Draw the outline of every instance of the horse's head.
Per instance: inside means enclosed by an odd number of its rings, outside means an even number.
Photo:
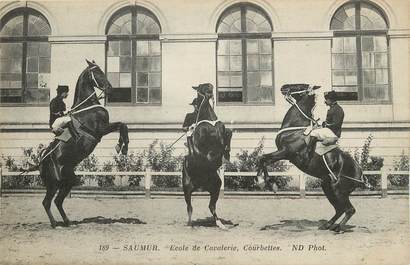
[[[112,88],[112,86],[101,69],[94,61],[91,62],[87,60],[86,61],[88,65],[87,69],[84,71],[88,71],[91,82],[94,87],[99,89],[107,94],[109,93],[109,92]]]
[[[285,96],[288,101],[294,99],[299,105],[303,105],[309,108],[313,108],[315,106],[316,100],[316,95],[315,90],[321,87],[319,86],[314,86],[307,84],[286,84],[281,87],[281,93]]]
[[[213,85],[209,83],[204,83],[197,86],[193,86],[193,89],[197,91],[198,95],[200,98],[200,99],[204,98],[207,100],[213,98]]]

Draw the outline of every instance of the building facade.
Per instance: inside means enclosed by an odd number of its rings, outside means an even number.
[[[342,149],[353,150],[361,146],[369,133],[374,136],[372,154],[384,156],[388,164],[403,152],[408,154],[410,146],[410,41],[410,2],[405,0],[346,1],[342,0],[254,0],[248,1],[224,0],[195,1],[173,0],[140,0],[134,1],[13,1],[0,3],[0,153],[17,157],[21,155],[21,148],[49,142],[53,137],[48,128],[49,102],[55,95],[57,85],[69,85],[71,93],[66,102],[70,107],[78,77],[87,66],[85,59],[94,60],[105,72],[113,87],[113,92],[103,100],[112,121],[122,121],[128,124],[130,131],[130,150],[143,151],[155,138],[170,144],[182,134],[181,127],[185,114],[191,111],[189,104],[194,96],[193,85],[208,82],[215,85],[216,113],[235,132],[232,141],[233,153],[243,149],[252,149],[265,136],[265,152],[275,150],[273,139],[289,106],[280,93],[280,87],[287,83],[308,83],[322,86],[319,93],[333,89],[337,91],[346,114],[341,143]],[[111,157],[117,138],[115,133],[105,137],[95,151],[98,157]],[[323,98],[319,98],[315,116],[323,119],[326,113]],[[183,140],[174,145],[179,153],[184,151]]]

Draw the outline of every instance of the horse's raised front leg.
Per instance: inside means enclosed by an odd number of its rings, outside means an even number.
[[[120,135],[118,142],[118,143],[115,148],[118,154],[120,152],[124,155],[126,155],[128,151],[128,145],[129,141],[128,134],[128,128],[126,124],[121,122],[115,122],[113,123],[109,123],[108,127],[106,129],[102,134],[103,136],[115,131],[119,131]]]
[[[269,177],[267,169],[267,163],[272,164],[280,160],[286,159],[288,155],[288,151],[286,149],[282,149],[271,153],[265,154],[262,155],[258,157],[257,162],[257,172],[258,186],[263,189],[264,189],[265,186],[267,182],[267,178]],[[262,174],[263,171],[263,176]]]

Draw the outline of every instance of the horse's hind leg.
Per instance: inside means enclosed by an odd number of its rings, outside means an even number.
[[[184,195],[187,206],[188,220],[188,226],[191,226],[192,224],[192,216],[193,208],[191,202],[192,189],[188,188],[184,188]]]
[[[351,189],[341,190],[342,188],[341,187],[346,185],[347,180],[345,179],[341,179],[342,181],[337,184],[334,188],[338,206],[340,211],[345,214],[345,216],[339,224],[333,224],[330,228],[330,230],[332,230],[336,232],[341,232],[345,231],[345,226],[349,219],[354,215],[356,211],[350,201],[349,196],[351,192]]]
[[[218,217],[216,213],[216,203],[219,197],[220,188],[222,183],[220,179],[218,174],[215,171],[215,175],[214,177],[216,180],[215,184],[211,186],[210,193],[210,200],[209,207],[210,211],[213,216],[217,226],[223,229],[227,229],[226,228],[222,223]]]
[[[336,196],[332,188],[330,180],[326,180],[328,179],[322,181],[322,188],[327,198],[334,208],[336,212],[334,216],[324,224],[319,227],[320,230],[326,230],[330,228],[340,217],[343,213],[343,210],[339,207]]]
[[[70,222],[63,208],[63,204],[64,200],[71,190],[73,185],[73,182],[75,178],[74,169],[72,168],[67,169],[64,167],[62,171],[63,181],[58,193],[54,201],[54,202],[62,217],[65,225],[68,226],[70,225]]]
[[[43,206],[44,207],[50,222],[51,226],[54,228],[56,227],[56,222],[52,214],[50,209],[52,200],[57,191],[57,181],[50,173],[50,171],[46,170],[46,171],[41,173],[41,174],[45,174],[43,178],[45,183],[46,189],[46,193],[45,197],[42,202]],[[44,169],[46,169],[46,167],[44,164]]]

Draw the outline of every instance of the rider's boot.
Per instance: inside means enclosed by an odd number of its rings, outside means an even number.
[[[225,147],[224,154],[223,153],[224,158],[228,161],[230,160],[230,152],[231,150],[230,146],[231,142],[232,132],[231,130],[227,129],[224,136]]]
[[[309,154],[314,150],[315,146],[318,141],[318,138],[314,136],[308,136],[307,141],[307,153]]]
[[[74,139],[78,139],[79,137],[79,135],[74,126],[72,121],[69,122],[64,126],[68,128],[70,132]]]
[[[187,138],[187,142],[188,148],[189,156],[192,156],[194,154],[193,147],[192,136],[188,136]]]

